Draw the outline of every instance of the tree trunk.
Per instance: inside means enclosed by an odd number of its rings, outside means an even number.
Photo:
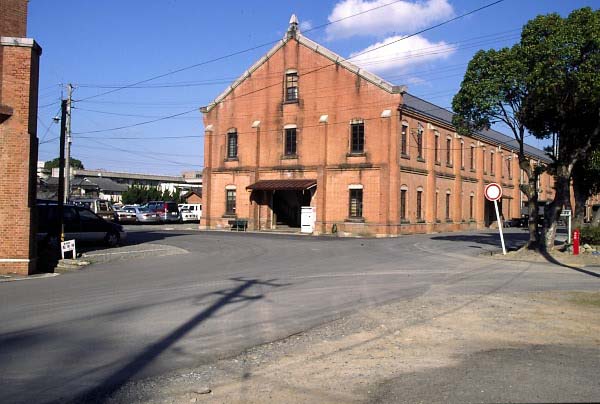
[[[528,223],[529,239],[524,248],[532,250],[539,248],[539,235],[537,223],[538,221],[538,201],[537,176],[528,158],[523,155],[519,155],[519,166],[524,171],[528,178],[526,184],[521,184],[520,189],[527,197],[528,199],[527,205],[529,218]]]
[[[586,210],[586,202],[589,196],[588,190],[575,178],[576,174],[574,174],[573,183],[573,191],[574,195],[575,205],[573,213],[573,219],[572,223],[573,229],[581,229],[582,225],[583,227]]]
[[[550,205],[546,206],[544,218],[544,248],[546,251],[550,251],[554,248],[557,226],[560,213],[564,206],[569,206],[570,186],[570,179],[571,167],[562,165],[557,167],[555,178],[555,187],[556,193],[554,199]]]

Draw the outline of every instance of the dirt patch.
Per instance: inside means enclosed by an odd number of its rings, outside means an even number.
[[[112,402],[201,403],[284,403],[427,402],[449,402],[532,401],[587,401],[600,397],[600,387],[595,376],[600,372],[600,317],[600,292],[545,292],[524,294],[456,296],[433,295],[366,310],[280,341],[250,349],[242,355],[164,378],[128,386],[113,398]]]

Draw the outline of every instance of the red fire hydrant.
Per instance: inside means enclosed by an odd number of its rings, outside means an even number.
[[[575,229],[573,233],[573,255],[577,255],[579,254],[580,238],[580,233],[579,229]]]

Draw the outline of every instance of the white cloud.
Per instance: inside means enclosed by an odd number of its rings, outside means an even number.
[[[303,31],[307,31],[311,29],[312,29],[313,25],[312,26],[312,21],[308,20],[300,22],[300,30]]]
[[[367,70],[375,72],[390,72],[392,71],[400,73],[407,71],[409,67],[433,61],[446,59],[456,51],[456,46],[448,44],[444,41],[436,42],[431,42],[425,38],[419,35],[400,40],[403,36],[395,36],[387,38],[364,49],[350,55],[349,61]]]
[[[335,6],[328,18],[330,22],[345,18],[347,19],[335,23],[327,27],[327,39],[337,39],[355,36],[381,36],[392,33],[411,33],[454,15],[454,10],[447,0],[428,0],[421,2],[400,1],[392,4],[392,0],[340,0]],[[366,13],[350,18],[346,18],[362,12]],[[377,7],[382,7],[372,11],[364,12]],[[383,7],[386,3],[391,5]]]

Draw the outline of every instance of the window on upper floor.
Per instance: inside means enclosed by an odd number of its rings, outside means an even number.
[[[421,159],[422,161],[423,157],[423,127],[420,123],[418,126],[417,133],[417,158]]]
[[[452,141],[450,137],[447,137],[446,142],[446,164],[447,166],[451,166],[452,164]]]
[[[229,159],[233,159],[237,158],[238,154],[238,137],[237,130],[230,130],[227,135],[227,158]]]
[[[460,142],[460,168],[463,169],[464,169],[465,165],[464,145],[464,141],[462,139]]]
[[[435,131],[434,134],[434,160],[436,164],[440,164],[440,138],[439,132]]]
[[[475,171],[475,145],[471,145],[470,150],[470,169],[471,171]]]
[[[402,124],[401,133],[401,154],[404,156],[408,156],[408,140],[407,135],[408,129],[408,125],[404,124]]]
[[[363,153],[364,151],[365,140],[364,125],[364,121],[353,121],[351,124],[351,136],[350,153]]]
[[[287,71],[285,78],[285,102],[293,102],[298,101],[299,97],[298,86],[298,73],[295,71]]]
[[[285,128],[285,145],[284,152],[285,156],[295,156],[297,153],[297,132],[295,127],[291,128]]]
[[[494,163],[495,159],[495,155],[494,151],[491,151],[490,154],[490,174],[493,175],[494,175],[495,165]]]

